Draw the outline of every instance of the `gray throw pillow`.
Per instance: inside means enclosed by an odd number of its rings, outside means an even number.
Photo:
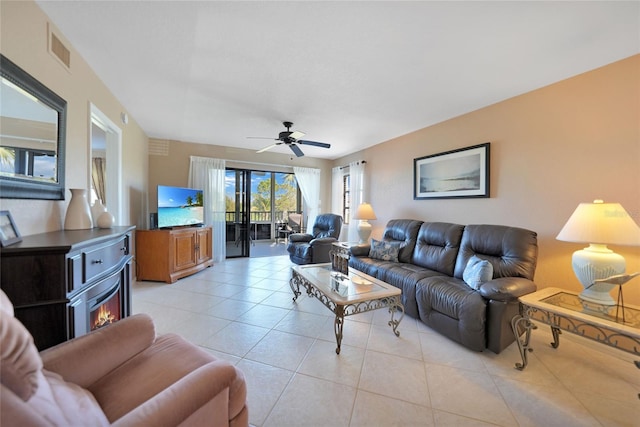
[[[492,279],[493,277],[493,266],[489,261],[480,259],[480,258],[474,255],[469,259],[467,264],[463,273],[463,279],[467,285],[473,289],[478,290],[483,283]]]
[[[371,238],[371,246],[369,256],[371,258],[387,261],[398,262],[398,256],[399,252],[402,242],[392,241],[379,241]]]

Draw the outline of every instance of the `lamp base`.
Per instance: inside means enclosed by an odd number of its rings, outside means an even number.
[[[357,229],[359,237],[359,243],[367,243],[371,234],[372,230],[372,225],[367,222],[369,221],[365,220],[360,220],[359,225],[358,223]]]
[[[574,252],[572,259],[572,265],[576,276],[585,289],[578,296],[586,301],[598,304],[612,306],[616,305],[616,301],[611,297],[610,292],[615,286],[615,284],[603,283],[595,283],[594,285],[595,280],[607,278],[611,276],[624,273],[626,266],[624,258],[620,255],[615,253],[602,244],[590,244],[590,246],[581,250]]]

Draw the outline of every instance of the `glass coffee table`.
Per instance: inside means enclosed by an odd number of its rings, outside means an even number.
[[[537,327],[530,321],[534,320],[550,326],[553,338],[552,347],[556,349],[559,345],[559,336],[562,330],[591,339],[606,345],[640,356],[640,308],[628,305],[624,307],[599,305],[582,301],[576,293],[556,288],[546,288],[519,298],[521,306],[520,314],[513,318],[511,323],[523,363],[516,363],[516,368],[522,370],[527,366],[527,353],[533,350],[530,345],[531,330]],[[640,369],[640,361],[634,362]]]
[[[292,275],[290,281],[290,286],[294,294],[294,303],[301,294],[300,287],[305,288],[309,296],[314,296],[335,314],[334,329],[337,343],[336,354],[340,353],[343,334],[344,317],[377,309],[387,307],[392,315],[388,323],[396,336],[401,335],[397,329],[404,316],[404,309],[400,297],[401,293],[400,289],[351,268],[348,269],[348,274],[332,270],[332,263],[305,265],[292,267]],[[396,319],[395,315],[398,310],[401,316]]]

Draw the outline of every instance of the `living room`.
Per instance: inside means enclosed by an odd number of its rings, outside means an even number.
[[[257,162],[320,168],[322,179],[322,210],[330,211],[331,168],[355,161],[366,160],[367,198],[376,211],[372,237],[379,238],[388,220],[395,218],[410,218],[466,224],[500,224],[526,228],[538,232],[539,253],[535,281],[539,289],[553,286],[575,291],[582,289],[571,268],[571,254],[584,245],[556,241],[556,236],[578,204],[596,199],[621,203],[636,221],[640,222],[640,142],[639,131],[640,54],[636,53],[577,75],[460,115],[332,160],[307,157],[291,160],[289,155],[269,153],[257,158],[254,151],[188,141],[166,141],[149,137],[130,113],[127,125],[122,126],[122,145],[123,223],[147,229],[152,189],[161,181],[173,185],[186,185],[190,155],[224,158],[231,162]],[[2,53],[68,102],[66,165],[66,188],[87,188],[89,181],[88,135],[90,131],[88,104],[96,105],[114,122],[119,122],[122,113],[127,111],[71,45],[73,72],[63,69],[47,50],[48,18],[34,1],[4,2],[0,5]],[[486,142],[491,142],[491,197],[470,199],[413,200],[413,159]],[[68,201],[63,201],[1,199],[2,209],[11,212],[23,236],[62,229]],[[640,271],[640,254],[636,247],[621,246],[614,249],[626,258],[628,272]],[[640,288],[632,282],[625,290],[625,302],[640,306]],[[166,144],[169,156],[151,155],[149,147],[159,143]]]

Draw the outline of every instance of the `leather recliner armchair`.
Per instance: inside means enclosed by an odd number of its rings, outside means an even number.
[[[245,379],[241,371],[231,364],[215,357],[173,333],[157,336],[152,319],[146,314],[137,314],[38,353],[30,333],[13,315],[13,306],[4,293],[0,290],[0,381],[0,425],[13,426],[52,426],[75,425],[108,426],[248,426],[247,392]]]
[[[322,214],[317,216],[312,230],[312,234],[304,233],[295,233],[290,235],[287,250],[290,255],[290,260],[298,265],[309,264],[326,263],[330,262],[330,252],[333,242],[336,242],[340,234],[342,223],[342,217],[334,214]]]

